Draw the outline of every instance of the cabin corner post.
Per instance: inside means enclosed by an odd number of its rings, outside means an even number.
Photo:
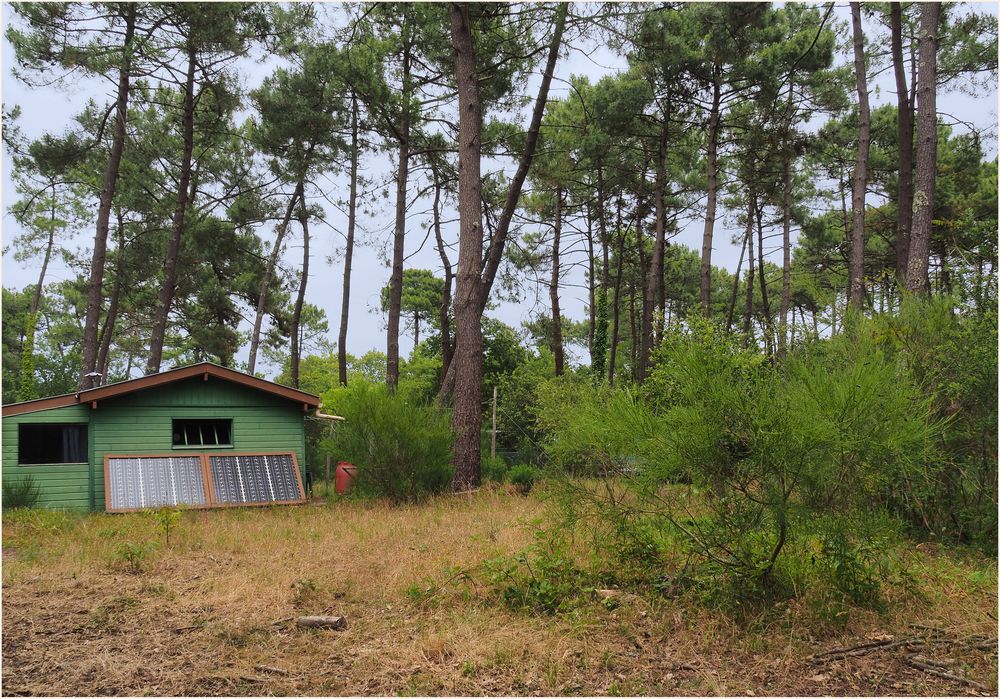
[[[87,426],[88,456],[88,510],[92,513],[96,511],[96,477],[95,470],[96,466],[95,457],[95,441],[93,419],[93,409],[88,417]]]

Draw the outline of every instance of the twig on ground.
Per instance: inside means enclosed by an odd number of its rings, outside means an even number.
[[[975,681],[947,670],[942,669],[938,667],[916,659],[912,657],[908,657],[903,660],[909,666],[935,676],[965,684],[974,688],[982,692],[988,692],[988,689],[983,685]]]

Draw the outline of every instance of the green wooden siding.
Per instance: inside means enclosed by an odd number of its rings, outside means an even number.
[[[75,405],[55,409],[9,417],[2,420],[2,479],[5,483],[18,480],[30,474],[39,487],[39,505],[43,507],[85,509],[89,506],[88,489],[88,464],[18,465],[18,432],[20,424],[71,424],[88,423],[91,412],[87,406]]]
[[[305,463],[304,416],[301,405],[248,387],[212,378],[207,381],[194,378],[102,401],[92,410],[87,406],[75,406],[12,417],[3,421],[3,446],[4,479],[11,472],[32,471],[40,482],[43,470],[65,475],[65,479],[42,482],[42,504],[54,507],[88,508],[89,504],[88,475],[86,466],[17,467],[17,422],[89,422],[89,439],[96,509],[104,510],[104,458],[106,454],[184,453],[199,452],[291,451],[295,453],[304,475]],[[232,447],[174,448],[172,442],[172,420],[185,418],[232,419]],[[71,420],[70,414],[84,417]]]

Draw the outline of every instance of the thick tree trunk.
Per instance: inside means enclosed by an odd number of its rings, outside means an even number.
[[[897,124],[899,149],[898,160],[897,218],[895,242],[895,256],[896,276],[900,286],[904,286],[907,272],[909,249],[909,240],[913,211],[913,114],[907,86],[902,46],[902,12],[900,3],[890,3],[891,47],[897,94]]]
[[[562,190],[557,188],[555,206],[555,219],[553,233],[551,268],[549,291],[551,310],[552,334],[552,348],[555,365],[555,376],[562,376],[564,369],[564,360],[558,288],[559,281],[560,263],[559,259],[562,228]]]
[[[85,375],[96,371],[100,314],[103,297],[103,283],[111,209],[117,183],[126,134],[126,127],[133,45],[137,5],[129,3],[125,17],[125,29],[122,62],[119,69],[115,121],[110,152],[104,175],[97,214],[95,235],[87,297],[87,307],[82,346],[82,363],[78,385],[81,390],[93,387],[97,383]]]
[[[657,153],[655,192],[655,231],[654,244],[644,294],[639,365],[639,382],[643,382],[649,373],[653,344],[653,316],[663,281],[663,253],[665,238],[665,209],[666,169],[665,165],[667,137],[667,127],[665,122],[661,129]]]
[[[393,239],[392,269],[390,278],[387,331],[387,369],[386,378],[389,389],[395,392],[399,377],[399,333],[401,310],[406,219],[410,129],[409,108],[412,95],[410,68],[411,61],[409,39],[407,25],[403,26],[403,104],[399,128],[398,165],[396,181],[396,196],[395,225]]]
[[[928,271],[936,182],[937,140],[936,91],[938,28],[941,9],[940,3],[921,3],[921,15],[919,45],[918,109],[916,170],[912,228],[907,271],[907,290],[920,294],[928,293]]]
[[[145,370],[145,374],[154,374],[160,371],[167,324],[176,286],[178,260],[187,207],[190,194],[189,187],[191,177],[194,140],[194,80],[196,65],[196,53],[193,43],[187,50],[188,65],[184,90],[182,123],[183,149],[171,234],[164,263],[164,276],[159,294],[150,343],[150,351]]]
[[[859,135],[857,156],[852,179],[852,228],[849,242],[848,269],[848,306],[855,310],[862,310],[865,298],[864,277],[865,216],[865,203],[871,134],[870,111],[864,52],[864,36],[862,31],[860,2],[851,2],[855,77],[859,104]]]
[[[483,256],[481,152],[482,109],[469,8],[466,4],[449,3],[449,13],[459,105],[459,207],[460,229],[458,270],[454,308],[455,316],[456,344],[452,364],[456,378],[452,412],[454,478],[453,487],[457,492],[477,487],[480,481],[480,443],[482,376],[482,338],[481,325],[483,285],[480,272]]]
[[[712,249],[717,206],[717,174],[718,138],[720,115],[721,85],[721,65],[715,64],[713,71],[713,94],[707,136],[707,198],[700,267],[700,296],[703,313],[709,318],[711,311],[711,267]]]
[[[251,333],[248,363],[248,373],[254,373],[265,311],[267,297],[286,233],[296,205],[302,194],[301,189],[297,186],[286,207],[285,213],[276,233],[274,245],[270,253],[259,290],[258,299],[253,329]]]
[[[290,326],[291,345],[290,376],[292,387],[299,388],[299,373],[301,357],[300,327],[301,319],[308,279],[310,251],[310,237],[308,225],[308,214],[304,197],[302,196],[299,203],[299,220],[303,236],[303,257],[300,282],[293,310]],[[304,183],[300,181],[299,187],[304,193]]]
[[[358,102],[356,94],[352,90],[350,189],[348,209],[348,218],[343,279],[341,317],[338,338],[338,361],[339,381],[341,385],[347,386],[347,352],[346,348],[350,303],[351,277],[357,206],[357,190],[359,149],[358,126]]]
[[[556,63],[569,7],[568,3],[560,3],[555,8],[555,18],[552,38],[549,45],[546,65],[542,77],[518,166],[510,185],[504,207],[500,215],[486,255],[479,263],[482,269],[481,290],[479,294],[479,317],[483,313],[501,261],[511,222],[518,203],[521,191],[536,150],[539,132]],[[439,405],[445,405],[456,384],[456,366],[453,360],[446,373],[436,400]],[[456,308],[456,346],[459,333]],[[480,218],[476,224],[481,227],[482,222]]]

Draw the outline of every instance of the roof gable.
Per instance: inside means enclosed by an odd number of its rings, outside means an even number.
[[[216,378],[245,386],[302,404],[306,408],[317,408],[320,400],[317,396],[208,362],[203,362],[154,374],[68,394],[6,405],[2,409],[2,416],[7,417],[72,405],[91,403],[199,376]]]

